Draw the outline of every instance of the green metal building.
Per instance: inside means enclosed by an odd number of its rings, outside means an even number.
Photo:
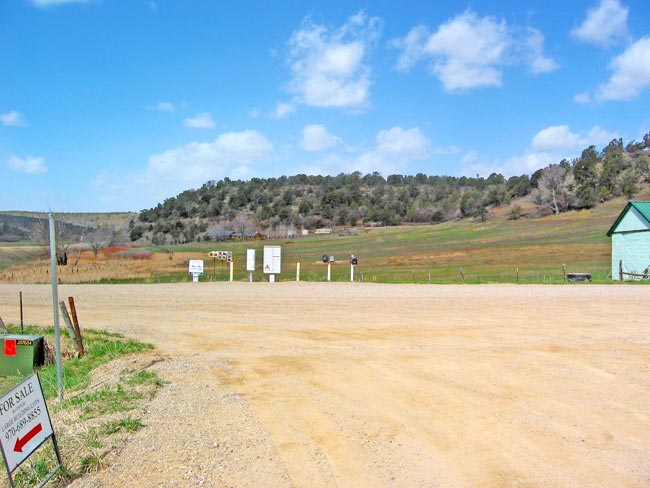
[[[612,264],[611,275],[613,280],[632,280],[647,279],[650,272],[650,201],[630,201],[618,217],[607,233],[612,243]]]

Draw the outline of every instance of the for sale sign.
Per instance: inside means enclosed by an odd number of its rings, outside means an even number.
[[[38,376],[33,374],[17,386],[5,394],[0,399],[0,445],[9,472],[11,473],[43,443],[54,433]]]

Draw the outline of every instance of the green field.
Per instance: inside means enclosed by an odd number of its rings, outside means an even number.
[[[407,226],[352,230],[358,235],[346,236],[336,234],[287,240],[209,243],[194,244],[170,248],[176,252],[195,253],[197,259],[205,259],[206,273],[202,280],[228,280],[228,269],[219,261],[215,262],[206,256],[209,250],[232,250],[235,263],[235,280],[247,280],[245,265],[246,249],[256,249],[257,267],[254,277],[255,281],[266,279],[260,269],[264,245],[281,245],[283,268],[278,280],[294,280],[296,276],[296,262],[301,261],[301,280],[325,281],[328,267],[320,261],[323,255],[334,256],[336,260],[331,272],[332,281],[350,281],[349,256],[354,253],[359,261],[355,274],[355,281],[399,283],[563,283],[563,263],[568,272],[590,272],[594,282],[610,283],[610,240],[605,234],[626,202],[620,201],[609,202],[594,209],[535,219],[508,220],[496,219],[481,223],[468,220],[450,222],[434,226]],[[180,269],[175,279],[190,280]]]
[[[173,269],[154,271],[149,278],[102,281],[111,283],[140,282],[152,283],[190,281],[187,271],[187,259],[205,259],[205,273],[201,281],[229,280],[228,264],[208,258],[207,253],[213,250],[232,251],[235,263],[234,280],[245,281],[249,278],[245,266],[247,249],[255,249],[257,265],[254,281],[268,280],[261,269],[264,245],[280,245],[282,249],[282,273],[275,278],[279,281],[296,280],[296,263],[301,262],[301,281],[326,281],[327,265],[322,262],[322,255],[334,256],[336,260],[331,269],[331,281],[350,281],[349,255],[355,254],[360,262],[355,270],[355,281],[399,283],[563,283],[563,264],[568,272],[592,273],[593,283],[610,283],[610,241],[606,233],[626,204],[624,199],[616,199],[589,210],[568,213],[541,218],[525,218],[513,221],[500,216],[481,222],[466,219],[442,224],[376,228],[351,228],[349,234],[338,228],[330,235],[313,235],[303,238],[256,241],[205,242],[151,249],[163,253],[174,252],[176,257]],[[0,270],[36,256],[43,249],[17,246],[0,246]]]

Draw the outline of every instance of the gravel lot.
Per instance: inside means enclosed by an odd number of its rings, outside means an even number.
[[[487,285],[481,286],[396,285],[280,282],[276,283],[211,283],[164,285],[62,285],[58,296],[74,296],[82,327],[103,328],[155,344],[163,360],[153,366],[168,382],[150,406],[143,422],[147,425],[109,458],[111,467],[73,483],[74,488],[129,486],[156,487],[335,487],[563,487],[650,487],[650,333],[647,286],[594,285],[542,286]],[[0,315],[7,322],[18,322],[18,291],[23,291],[27,323],[51,324],[51,288],[38,285],[0,285]]]

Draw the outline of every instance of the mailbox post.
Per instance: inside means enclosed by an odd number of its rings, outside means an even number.
[[[354,282],[354,274],[355,268],[358,263],[358,261],[355,255],[354,254],[350,256],[351,275],[351,282]]]
[[[327,281],[329,282],[331,278],[331,266],[328,255],[326,254],[324,254],[322,258],[323,263],[326,263],[328,267],[327,270]]]
[[[335,259],[333,255],[328,257],[329,256],[325,254],[324,256],[323,254],[323,262],[328,264],[327,273],[327,282],[331,281],[331,266]]]

